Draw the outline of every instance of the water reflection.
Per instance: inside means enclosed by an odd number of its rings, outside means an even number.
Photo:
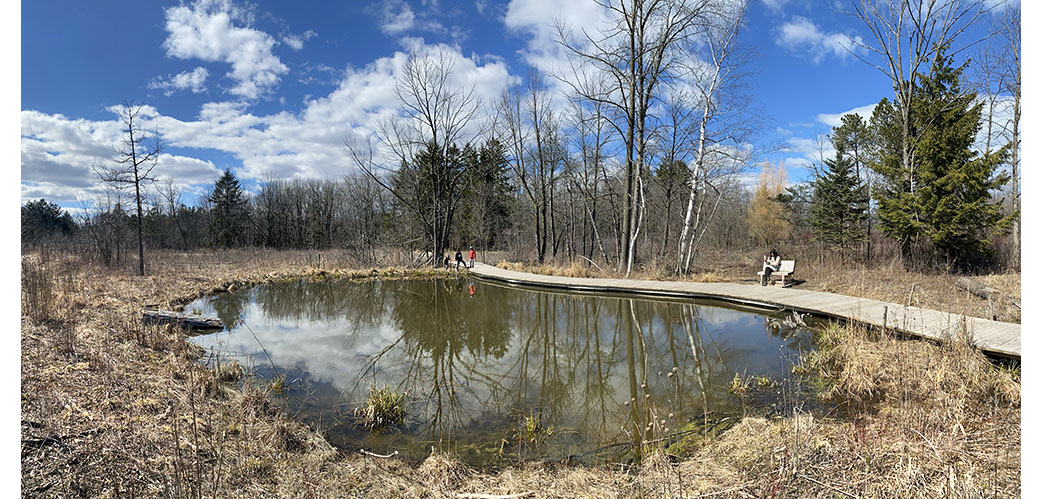
[[[270,363],[291,377],[290,408],[315,423],[321,420],[334,444],[423,457],[434,447],[454,451],[471,464],[486,465],[517,458],[559,459],[570,456],[594,459],[639,457],[643,451],[694,419],[738,410],[744,402],[729,394],[727,387],[736,372],[782,380],[789,375],[789,358],[809,345],[810,336],[804,329],[776,325],[761,313],[690,303],[533,291],[459,279],[455,280],[286,282],[204,298],[187,306],[236,325],[223,332],[195,338],[196,343],[227,355],[241,356],[263,375],[272,375]],[[371,386],[389,386],[408,393],[409,424],[399,430],[376,435],[354,429],[348,414],[365,399]],[[538,420],[542,438],[525,439],[522,421]]]

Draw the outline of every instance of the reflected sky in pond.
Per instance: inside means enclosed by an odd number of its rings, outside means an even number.
[[[759,408],[766,410],[779,402],[778,390],[743,400],[728,392],[728,385],[736,373],[769,377],[786,385],[792,363],[810,344],[810,331],[779,326],[768,313],[713,306],[703,302],[665,301],[606,295],[571,294],[508,287],[481,281],[444,280],[330,281],[283,282],[201,298],[185,307],[185,311],[217,316],[232,327],[218,333],[195,337],[192,341],[225,358],[234,357],[255,368],[260,377],[286,376],[288,410],[327,431],[330,441],[348,450],[362,448],[386,454],[395,450],[420,459],[434,448],[453,452],[472,465],[497,465],[520,459],[629,459],[642,449],[641,442],[668,437],[693,419]],[[351,411],[364,402],[370,387],[390,386],[408,394],[407,424],[375,435],[355,427]],[[526,439],[522,421],[535,417],[540,421],[541,438]]]

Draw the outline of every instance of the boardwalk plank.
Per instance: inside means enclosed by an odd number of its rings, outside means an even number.
[[[704,297],[775,308],[785,308],[811,311],[820,315],[846,319],[896,329],[911,335],[934,339],[944,339],[961,330],[964,322],[974,335],[974,343],[985,352],[1021,358],[1020,325],[969,317],[899,304],[823,292],[754,284],[682,282],[619,279],[575,278],[560,276],[546,276],[506,270],[479,263],[469,271],[479,277],[518,284],[599,291],[637,292],[648,295]]]

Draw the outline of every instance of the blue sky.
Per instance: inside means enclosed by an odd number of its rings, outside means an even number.
[[[172,178],[196,195],[227,167],[252,185],[264,178],[339,178],[353,169],[342,145],[348,135],[371,133],[378,118],[396,111],[393,89],[396,73],[409,49],[447,51],[453,55],[460,80],[475,84],[479,96],[489,103],[508,86],[520,84],[529,64],[550,68],[556,52],[551,36],[555,17],[578,26],[597,22],[592,1],[500,0],[396,0],[385,2],[246,2],[227,0],[172,2],[47,0],[21,4],[21,201],[43,197],[66,207],[79,207],[103,192],[90,169],[91,163],[111,160],[118,129],[111,107],[131,98],[150,105],[146,123],[160,132],[165,148],[157,174]],[[786,148],[758,158],[785,162],[792,181],[807,178],[806,163],[817,157],[816,139],[843,113],[860,108],[866,114],[880,98],[893,96],[888,78],[851,55],[850,37],[867,36],[857,20],[832,8],[849,8],[849,3],[802,0],[752,0],[742,44],[755,52],[747,67],[753,101],[767,121],[755,144],[779,143]]]

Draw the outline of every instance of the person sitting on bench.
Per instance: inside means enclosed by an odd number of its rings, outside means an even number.
[[[770,283],[770,276],[772,272],[778,271],[781,265],[781,258],[776,250],[773,247],[767,257],[764,257],[763,264],[763,275],[761,283],[765,287],[769,281]]]

